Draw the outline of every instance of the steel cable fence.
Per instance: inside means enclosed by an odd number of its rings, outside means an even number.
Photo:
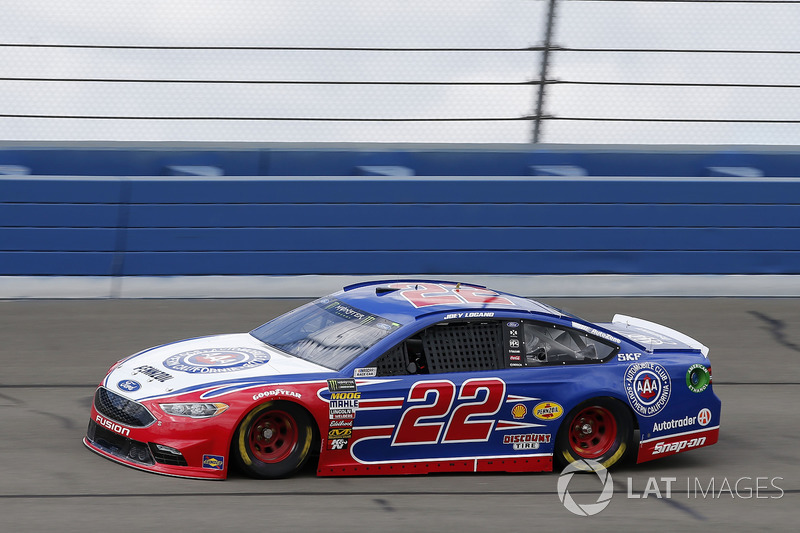
[[[124,140],[343,142],[475,142],[766,144],[800,144],[800,98],[800,1],[771,0],[534,0],[394,3],[353,1],[335,3],[234,0],[223,5],[207,0],[135,4],[81,0],[57,8],[42,0],[6,5],[0,49],[0,130],[5,140]]]

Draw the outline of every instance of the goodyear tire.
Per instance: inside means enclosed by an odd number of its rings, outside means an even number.
[[[248,476],[261,479],[271,479],[291,476],[302,468],[310,456],[313,438],[313,421],[310,415],[300,406],[287,402],[267,402],[250,411],[241,422],[234,437],[232,455],[236,464]]]
[[[633,436],[633,421],[630,412],[625,405],[616,400],[608,398],[597,398],[580,404],[568,414],[558,431],[555,448],[556,459],[562,467],[581,459],[591,459],[608,468],[620,462],[628,453],[632,446]]]

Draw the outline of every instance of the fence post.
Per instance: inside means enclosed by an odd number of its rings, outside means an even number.
[[[540,142],[542,126],[542,119],[544,103],[544,98],[547,79],[550,52],[552,45],[552,38],[557,0],[549,0],[548,5],[548,11],[546,19],[545,36],[543,48],[539,79],[539,86],[534,117],[533,137],[532,142],[536,144]]]

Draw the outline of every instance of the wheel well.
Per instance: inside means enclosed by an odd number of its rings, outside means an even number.
[[[235,442],[234,441],[237,433],[243,421],[250,412],[266,404],[273,404],[277,407],[288,404],[302,409],[309,417],[313,421],[312,426],[312,452],[314,456],[318,455],[320,448],[321,440],[321,431],[317,421],[313,414],[302,404],[294,401],[279,399],[281,400],[271,400],[250,406],[250,408],[242,413],[237,423],[231,432],[228,437],[229,445],[229,457],[234,453]]]
[[[612,401],[620,405],[630,414],[634,431],[640,430],[638,418],[633,410],[628,403],[615,396],[594,396],[583,400],[576,404],[570,412],[571,413],[576,407],[595,400],[603,400]],[[565,413],[564,418],[558,428],[556,434],[560,433],[562,427],[567,421],[569,413]],[[636,442],[637,446],[638,442]]]

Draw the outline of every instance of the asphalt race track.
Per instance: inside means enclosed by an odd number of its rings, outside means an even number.
[[[609,320],[615,312],[649,319],[683,331],[710,346],[715,390],[723,403],[722,428],[718,445],[636,466],[630,464],[612,472],[614,494],[608,506],[594,517],[572,515],[560,502],[556,491],[559,474],[447,475],[365,478],[316,478],[312,468],[289,480],[257,481],[235,475],[223,482],[185,480],[149,474],[121,466],[89,452],[81,442],[95,385],[113,362],[142,348],[182,338],[225,332],[245,331],[301,303],[297,300],[174,300],[0,301],[0,448],[0,528],[3,532],[170,531],[348,532],[353,531],[475,531],[634,530],[639,531],[796,530],[800,505],[800,300],[790,299],[595,298],[545,300],[593,321]],[[588,474],[573,477],[568,490],[577,504],[596,503],[601,487],[598,476]]]

